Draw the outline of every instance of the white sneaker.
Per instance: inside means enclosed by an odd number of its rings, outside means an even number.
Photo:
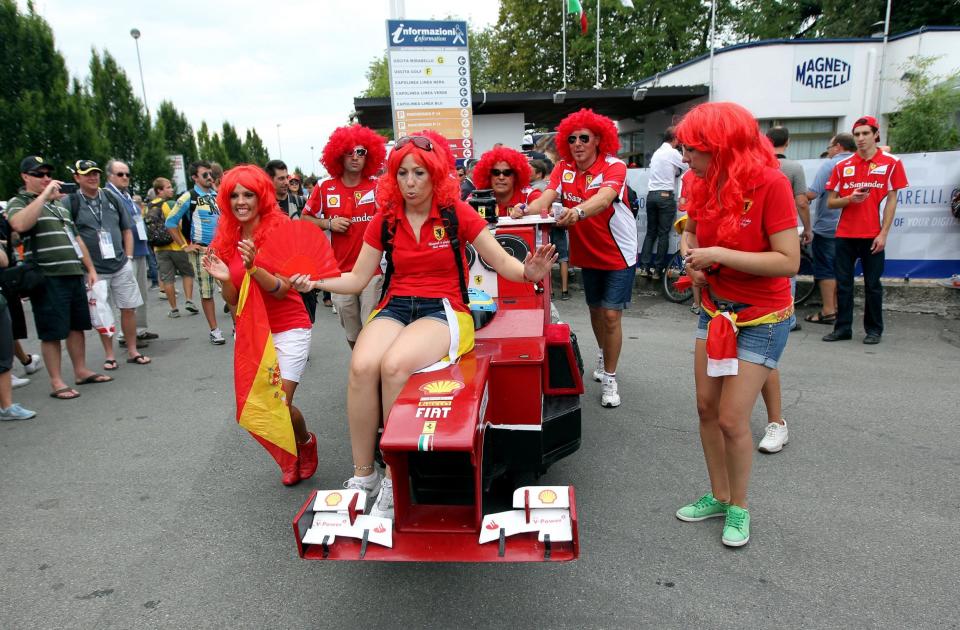
[[[31,381],[31,379],[23,377],[24,378],[20,377],[15,374],[11,373],[11,384],[13,389],[19,388],[28,385]]]
[[[776,453],[781,451],[788,441],[788,431],[786,421],[783,420],[784,424],[780,424],[773,422],[767,424],[765,434],[758,446],[759,452],[772,453]]]
[[[36,354],[29,355],[30,359],[28,363],[24,365],[24,371],[26,375],[30,375],[35,373],[43,368],[44,364],[41,356]]]
[[[218,328],[210,331],[209,336],[210,343],[214,345],[225,345],[225,339],[223,336],[222,331]]]
[[[597,366],[593,372],[593,377],[594,381],[598,382],[602,382],[603,378],[604,370],[604,362],[603,353],[604,352],[600,351],[597,356]]]
[[[378,470],[374,469],[374,473],[367,477],[352,477],[343,483],[343,488],[350,490],[362,490],[366,495],[367,499],[364,506],[364,513],[369,514],[367,507],[372,505],[380,489],[382,477]]]
[[[370,515],[375,517],[393,519],[394,515],[394,506],[392,486],[392,480],[388,478],[383,478],[380,485],[380,491],[370,511]]]
[[[332,314],[337,314],[338,312],[336,305],[332,305],[331,310]]]
[[[621,400],[618,391],[616,379],[611,377],[604,377],[603,380],[601,402],[601,406],[610,408],[617,407],[621,404]]]

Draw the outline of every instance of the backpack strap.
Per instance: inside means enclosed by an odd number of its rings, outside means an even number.
[[[461,243],[458,233],[458,221],[455,209],[454,207],[440,208],[440,213],[443,220],[444,226],[451,244],[458,273],[459,285],[462,299],[464,305],[469,305],[469,296],[464,273],[464,266]]]
[[[384,275],[380,297],[381,302],[387,294],[390,281],[394,271],[394,266],[392,257],[393,243],[389,225],[386,217],[381,224],[381,242],[386,262],[386,267]]]

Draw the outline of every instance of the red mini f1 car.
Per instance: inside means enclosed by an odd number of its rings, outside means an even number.
[[[475,348],[455,364],[441,370],[413,375],[391,409],[379,444],[384,459],[391,468],[394,482],[394,522],[363,515],[365,495],[355,490],[312,491],[294,519],[293,528],[300,557],[308,559],[351,560],[504,562],[573,560],[579,555],[578,524],[573,486],[533,485],[551,464],[579,449],[581,433],[582,362],[576,340],[566,323],[552,323],[549,280],[541,286],[508,281],[498,275],[467,245],[471,305],[477,325]],[[552,218],[527,217],[519,220],[502,218],[493,230],[497,241],[519,260],[548,239]]]

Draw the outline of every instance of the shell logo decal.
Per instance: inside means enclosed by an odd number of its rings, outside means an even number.
[[[324,501],[326,505],[332,507],[340,504],[343,498],[341,494],[337,492],[332,493],[328,494]]]
[[[340,207],[340,195],[327,195],[327,203],[328,207],[332,208],[336,208]]]
[[[552,504],[556,501],[558,497],[555,491],[549,489],[541,491],[538,495],[538,500],[544,504]]]
[[[454,380],[438,380],[426,383],[419,388],[420,391],[425,394],[450,394],[463,388],[464,384],[462,382]]]

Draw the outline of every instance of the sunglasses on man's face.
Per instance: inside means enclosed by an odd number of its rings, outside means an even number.
[[[31,171],[26,173],[28,175],[32,177],[39,178],[48,178],[52,176],[50,171]]]
[[[432,151],[433,147],[432,142],[427,138],[423,136],[405,136],[396,142],[394,149],[400,149],[411,143],[418,148],[425,151]]]
[[[367,149],[362,147],[358,147],[346,153],[345,156],[350,157],[350,156],[359,157],[365,157],[368,153]]]
[[[581,134],[579,135],[570,135],[567,139],[568,144],[573,145],[579,140],[582,144],[587,144],[591,141],[591,136],[587,134]]]
[[[127,172],[122,172],[120,173],[114,173],[114,176],[119,177],[125,178],[129,178],[131,173]]]
[[[499,177],[501,176],[506,177],[510,177],[514,174],[514,170],[509,168],[505,169],[494,169],[496,168],[490,170],[491,177]]]

